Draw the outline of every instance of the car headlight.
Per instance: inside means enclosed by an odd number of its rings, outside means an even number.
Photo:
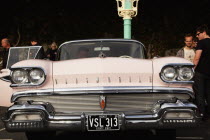
[[[171,64],[164,66],[161,71],[160,73],[160,77],[164,82],[175,83],[179,82],[184,83],[193,83],[193,82],[192,78],[193,80],[194,73],[193,66],[195,65],[189,64]]]
[[[28,82],[28,75],[27,71],[23,70],[24,69],[21,69],[13,71],[12,76],[12,81],[17,84],[24,84]]]
[[[27,86],[32,85],[30,86],[36,85],[40,85],[44,82],[46,78],[45,73],[41,68],[21,68],[15,69],[16,68],[12,69],[11,77],[12,81],[12,85],[10,86]]]
[[[45,80],[45,76],[43,71],[40,69],[32,69],[29,74],[30,78],[30,81],[35,84],[40,84]]]
[[[162,78],[167,81],[172,81],[177,77],[177,73],[175,68],[173,67],[166,67],[162,70],[161,74]]]
[[[179,71],[178,74],[179,72],[179,77],[178,78],[183,81],[189,81],[193,78],[194,74],[193,70],[192,69],[192,68],[187,67],[183,67],[178,70]]]

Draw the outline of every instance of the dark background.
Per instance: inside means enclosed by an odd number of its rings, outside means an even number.
[[[54,40],[59,46],[62,42],[78,39],[109,38],[123,38],[123,19],[117,15],[117,5],[116,0],[48,0],[7,0],[1,1],[0,8],[1,17],[0,28],[0,39],[6,37],[10,38],[14,46],[21,46],[28,45],[31,38],[36,37],[39,39],[41,44],[49,44]],[[156,54],[163,55],[166,50],[177,48],[181,48],[184,44],[183,39],[185,34],[190,33],[195,34],[195,29],[202,24],[206,24],[210,26],[210,0],[139,0],[138,16],[132,19],[132,39],[135,39],[144,43],[147,48],[150,46]]]

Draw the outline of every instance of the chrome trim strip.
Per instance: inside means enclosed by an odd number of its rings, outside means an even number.
[[[189,94],[192,98],[194,94],[194,93],[192,89],[188,88],[183,88],[165,87],[161,87],[143,86],[136,86],[132,87],[98,87],[84,88],[80,88],[62,89],[56,89],[54,90],[54,94],[63,94],[65,95],[67,91],[67,94],[87,94],[91,92],[92,93],[98,93],[102,94],[111,93],[130,93],[128,92],[137,93],[150,93],[155,92],[155,93],[159,92],[164,93],[180,93],[180,94],[184,93]]]
[[[163,67],[171,65],[172,66],[192,66],[193,68],[194,64],[190,63],[167,63],[169,64],[165,64]]]
[[[11,102],[14,102],[17,98],[21,97],[30,96],[36,96],[43,95],[41,96],[48,95],[53,95],[53,89],[46,89],[44,90],[37,90],[25,91],[13,93],[12,97],[11,98]]]
[[[56,120],[79,120],[80,118],[80,116],[76,115],[78,116],[60,116],[57,115],[53,116],[53,119]]]
[[[184,94],[185,93],[189,95],[193,98],[194,98],[194,93],[193,89],[189,88],[182,88],[168,87],[153,87],[153,92],[155,93],[159,92],[160,93],[177,93]]]
[[[9,76],[5,76],[0,78],[2,81],[8,82],[12,82],[11,81],[6,79],[7,78],[4,78]]]
[[[20,110],[25,109],[34,110],[35,109],[42,110],[46,111],[45,107],[41,105],[34,105],[24,104],[22,105],[14,105],[9,108],[8,111]]]
[[[188,88],[183,88],[165,87],[161,87],[143,86],[137,86],[135,87],[89,87],[77,88],[55,89],[35,90],[18,92],[14,93],[11,98],[11,102],[14,102],[17,98],[27,96],[52,95],[61,95],[80,94],[98,94],[119,93],[128,93],[132,92],[133,93],[159,93],[174,93],[183,94],[187,94],[193,98],[194,98],[194,93],[192,89]]]
[[[70,94],[87,94],[91,92],[92,93],[98,93],[102,94],[111,93],[125,93],[130,92],[137,93],[141,92],[139,93],[147,93],[152,92],[152,86],[141,86],[137,87],[139,86],[127,87],[117,87],[106,86],[102,87],[90,87],[76,88],[72,88],[68,89],[70,88],[62,89],[54,89],[54,92],[57,94],[67,94],[65,93]]]
[[[161,80],[166,83],[170,83],[168,84],[172,83],[183,84],[193,84],[195,82],[193,81],[167,81],[163,79],[161,75],[160,76]]]
[[[193,93],[193,89],[191,88],[184,88],[180,87],[182,88],[174,87],[162,87],[156,86],[158,87],[153,87],[153,90],[158,90],[156,91],[160,90],[161,92],[165,90],[177,90],[184,91],[188,91],[192,93]]]

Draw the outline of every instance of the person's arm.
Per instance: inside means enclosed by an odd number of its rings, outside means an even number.
[[[195,66],[194,65],[194,70],[198,64],[199,61],[202,53],[202,50],[196,50],[195,55],[193,62]]]
[[[176,55],[177,57],[181,57],[181,50],[178,50],[177,54]]]
[[[184,58],[184,48],[183,48],[179,50],[176,55],[178,57]]]

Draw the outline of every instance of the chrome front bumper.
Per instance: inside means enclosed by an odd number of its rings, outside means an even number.
[[[76,131],[87,131],[87,116],[92,114],[96,114],[96,112],[92,112],[76,114],[54,114],[50,109],[50,107],[46,107],[46,105],[40,104],[33,104],[27,103],[22,105],[14,105],[9,108],[6,114],[2,119],[4,123],[7,130],[12,132],[31,131],[50,130],[63,131],[61,130]],[[147,129],[164,128],[194,127],[200,124],[201,118],[198,113],[196,105],[189,103],[184,103],[179,100],[175,103],[166,103],[162,104],[160,108],[156,110],[149,112],[102,112],[97,112],[98,115],[119,114],[119,119],[120,131],[127,130]],[[24,114],[22,115],[33,114],[40,114],[41,118],[40,120],[24,120],[18,121],[14,119],[17,114]],[[173,118],[169,119],[165,117],[168,112],[180,113],[183,112],[188,112],[192,114],[192,118]]]

